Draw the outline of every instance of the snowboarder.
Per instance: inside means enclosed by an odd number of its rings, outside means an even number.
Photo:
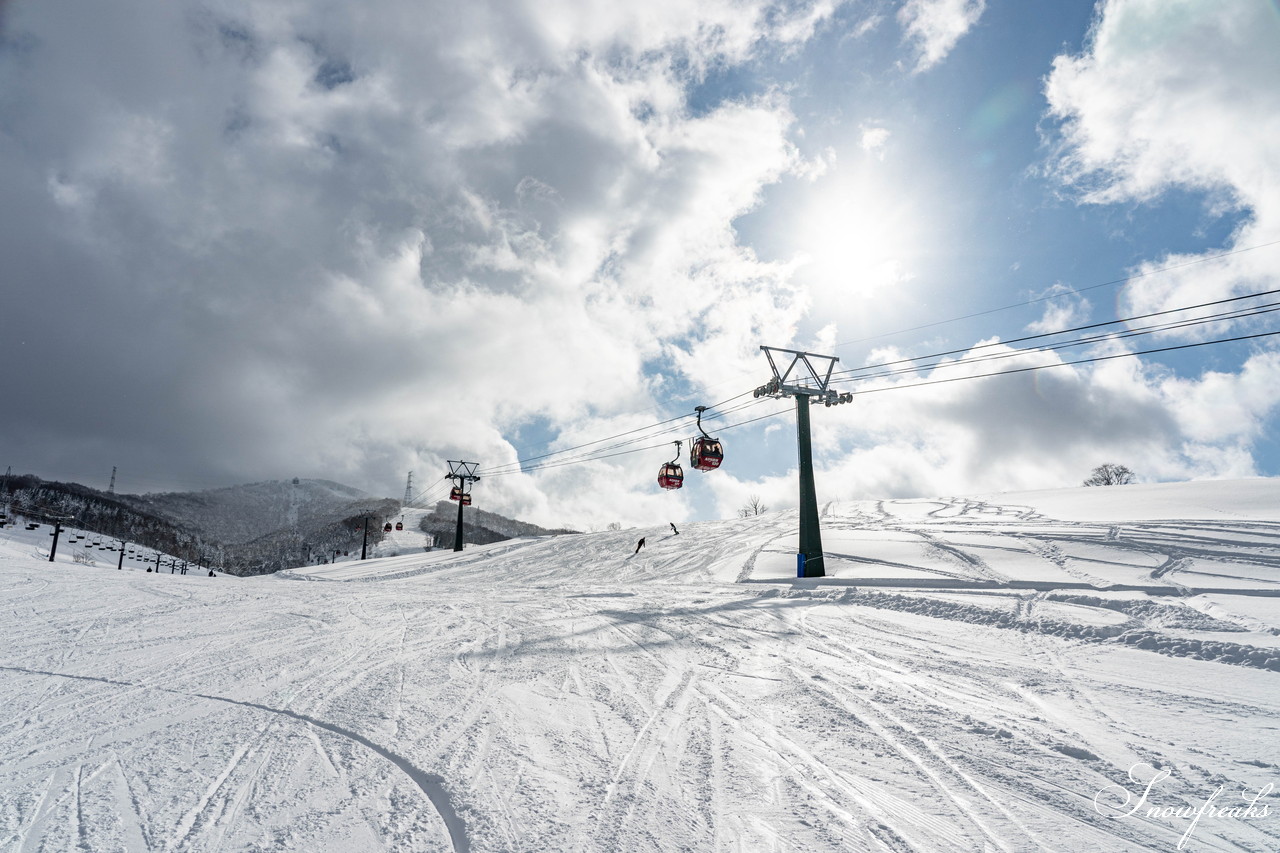
[[[636,550],[633,554],[633,556],[639,552],[645,545],[645,539],[643,536],[638,542]]]
[[[674,536],[675,535],[679,535],[679,532],[674,523],[669,523]]]

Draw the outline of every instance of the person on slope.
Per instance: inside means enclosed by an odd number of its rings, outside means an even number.
[[[639,552],[645,545],[645,537],[641,537],[637,545],[636,550],[633,554],[633,556]]]
[[[679,532],[674,523],[669,523],[672,531],[673,535],[679,535]]]

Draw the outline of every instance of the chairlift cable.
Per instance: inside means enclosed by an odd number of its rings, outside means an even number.
[[[1196,258],[1179,264],[1175,264],[1072,290],[960,316],[854,340],[842,342],[833,346],[837,348],[935,327],[1052,300],[1058,299],[1104,287],[1122,284],[1136,279],[1154,276],[1223,258],[1274,246],[1280,245],[1280,239],[1268,242]]]
[[[1230,311],[1204,318],[1160,324],[1150,327],[1122,332],[1100,334],[1044,346],[993,353],[951,361],[940,360],[929,363],[837,379],[832,379],[833,383],[850,383],[907,374],[914,374],[924,370],[945,369],[1012,358],[1039,352],[1051,352],[1187,328],[1219,322],[1242,319],[1280,311],[1280,301],[1253,309]]]
[[[1208,307],[1252,298],[1280,293],[1280,289],[1275,289],[1156,312],[1043,333],[941,352],[884,362],[835,372],[832,377],[880,368],[954,355],[997,346],[1005,346],[1097,328],[1151,318],[1168,314]]]

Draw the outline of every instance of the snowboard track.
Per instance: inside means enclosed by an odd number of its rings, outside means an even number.
[[[0,666],[0,670],[30,675],[70,679],[111,685],[132,690],[147,689],[194,699],[202,699],[255,710],[301,722],[339,736],[362,746],[378,755],[401,770],[426,797],[438,814],[447,830],[455,853],[470,853],[470,843],[464,822],[455,808],[443,777],[420,768],[403,756],[350,729],[301,713],[258,703],[201,693],[178,691],[152,685],[143,685],[107,678],[63,673],[9,666]]]

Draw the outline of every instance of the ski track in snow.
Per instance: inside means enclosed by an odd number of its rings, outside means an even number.
[[[684,526],[679,537],[654,530],[515,540],[453,554],[392,542],[399,555],[246,580],[115,571],[68,563],[40,563],[0,540],[0,654],[0,850],[297,851],[826,850],[912,851],[1175,850],[1187,819],[1099,814],[1094,798],[1141,763],[1172,771],[1152,797],[1160,805],[1198,805],[1221,784],[1233,797],[1280,781],[1280,523],[1255,517],[1064,521],[1016,497],[1008,503],[982,498],[836,503],[822,507],[829,578],[794,579],[795,513]],[[1280,814],[1267,819],[1201,820],[1186,850],[1280,850]]]

